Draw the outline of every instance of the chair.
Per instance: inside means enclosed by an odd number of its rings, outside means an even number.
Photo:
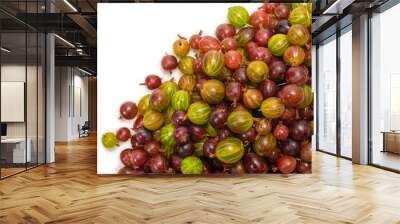
[[[85,122],[80,128],[80,125],[78,125],[79,134],[79,138],[84,137],[90,136],[89,135],[90,124],[89,121],[85,121]]]

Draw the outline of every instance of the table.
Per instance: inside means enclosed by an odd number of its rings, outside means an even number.
[[[7,138],[5,139],[1,139],[1,147],[2,152],[1,153],[2,159],[5,159],[7,163],[12,163],[17,164],[22,163],[31,162],[31,148],[32,142],[30,138],[24,139],[26,138]],[[28,143],[26,148],[26,152],[25,153],[25,148],[26,142]]]
[[[380,132],[383,134],[383,151],[381,152],[390,152],[398,154],[400,154],[400,131],[384,131]]]

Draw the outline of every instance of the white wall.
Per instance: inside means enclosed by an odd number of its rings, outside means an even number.
[[[70,141],[79,138],[78,125],[83,125],[88,119],[88,78],[81,72],[75,68],[69,67],[56,67],[55,100],[55,141]]]
[[[68,102],[69,98],[68,94],[70,81],[69,68],[65,67],[56,67],[55,70],[55,141],[68,141],[68,120],[69,112],[68,110],[69,106]]]
[[[28,138],[30,131],[30,127],[32,127],[32,132],[35,131],[36,136],[36,122],[37,118],[36,109],[37,105],[36,92],[36,66],[28,66],[16,64],[7,64],[1,66],[1,81],[8,82],[17,81],[26,83],[25,76],[27,74],[28,81],[27,94],[27,110],[28,130]],[[7,133],[8,137],[25,137],[25,122],[7,122]],[[3,110],[7,108],[1,108]]]
[[[32,162],[36,162],[36,158],[39,158],[40,163],[44,163],[44,147],[45,143],[44,134],[45,134],[44,127],[45,123],[44,118],[44,84],[43,79],[44,75],[40,66],[39,67],[28,65],[15,63],[13,64],[5,64],[1,66],[1,82],[12,82],[14,81],[26,83],[26,108],[21,108],[27,112],[27,120],[23,122],[7,122],[7,137],[12,138],[24,138],[25,134],[29,140],[30,138]],[[9,108],[1,108],[1,110],[6,110]],[[39,156],[37,157],[37,151],[38,149]],[[6,95],[1,97],[7,97]]]
[[[74,90],[73,94],[76,94],[73,96],[74,102],[74,107],[72,111],[73,115],[72,123],[71,127],[72,127],[71,133],[74,138],[79,137],[78,128],[77,129],[78,124],[83,125],[85,121],[88,121],[88,78],[87,76],[83,77],[80,72],[77,76],[75,72],[74,78]],[[74,71],[76,72],[77,70]]]
[[[24,63],[24,65],[14,64],[10,64],[6,65],[2,65],[1,68],[1,81],[18,81],[25,82],[26,68]],[[23,122],[9,122],[11,123],[7,123],[7,137],[25,137],[25,123]],[[32,69],[32,67],[27,67],[28,71]],[[5,108],[1,108],[1,110],[7,109]],[[28,72],[29,75],[32,72]]]

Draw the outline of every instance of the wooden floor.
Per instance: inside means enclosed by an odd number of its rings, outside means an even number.
[[[36,167],[38,165],[34,164],[30,164],[28,163],[26,168],[24,164],[23,165],[19,165],[19,167],[13,167],[1,168],[1,177],[4,178],[24,171],[27,169],[32,169]]]
[[[383,152],[376,150],[373,155],[373,163],[379,165],[386,167],[388,167],[396,170],[400,170],[400,155],[398,154],[393,153],[389,152]]]
[[[286,223],[370,223],[379,224],[400,223],[400,175],[367,166],[353,165],[348,161],[317,152],[314,156],[312,175],[294,175],[287,177],[279,175],[269,175],[245,177],[193,178],[154,178],[119,176],[96,176],[96,143],[94,138],[87,138],[81,141],[58,145],[55,164],[40,167],[4,180],[0,181],[0,223],[138,223]]]
[[[6,177],[12,175],[23,171],[26,170],[24,166],[23,168],[0,168],[1,169],[1,173],[2,177]]]

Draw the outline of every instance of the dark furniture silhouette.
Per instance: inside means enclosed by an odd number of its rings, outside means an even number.
[[[85,121],[85,122],[82,126],[78,125],[79,138],[84,137],[85,137],[89,136],[89,132],[90,126],[89,121]]]

